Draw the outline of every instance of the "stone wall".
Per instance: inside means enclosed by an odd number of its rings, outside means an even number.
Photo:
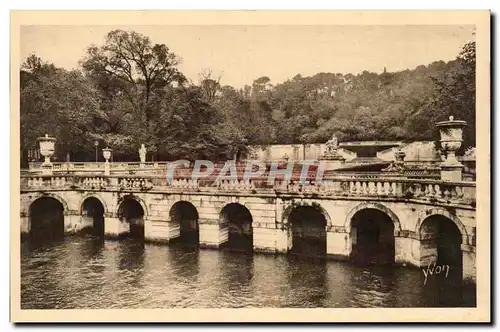
[[[251,151],[255,152],[258,160],[269,161],[273,161],[282,160],[285,155],[294,160],[316,160],[325,153],[326,147],[324,143],[316,144],[301,144],[279,145],[271,145],[264,147],[251,147]],[[440,156],[436,150],[433,141],[419,141],[402,145],[401,148],[406,154],[405,161],[441,161]],[[395,148],[390,148],[377,153],[377,157],[386,161],[391,161],[395,160],[394,154]],[[337,150],[347,161],[357,157],[356,153],[345,147]]]
[[[240,196],[228,194],[189,193],[165,194],[141,192],[135,194],[112,192],[54,191],[46,194],[36,193],[21,193],[21,233],[28,233],[30,228],[29,211],[30,204],[39,197],[52,197],[60,201],[64,208],[65,232],[69,234],[75,233],[90,225],[90,220],[82,214],[82,203],[88,197],[95,197],[103,203],[105,214],[105,233],[109,236],[116,236],[129,231],[128,224],[119,218],[118,209],[121,201],[127,197],[131,197],[140,203],[144,211],[144,235],[147,240],[153,241],[168,242],[179,237],[179,222],[170,219],[170,211],[175,202],[184,201],[191,203],[198,212],[200,247],[216,248],[228,240],[227,229],[221,221],[221,211],[227,204],[237,203],[247,208],[252,216],[253,243],[254,251],[277,253],[287,253],[291,248],[292,233],[288,218],[294,207],[301,206],[312,206],[322,212],[327,222],[326,230],[327,252],[329,256],[341,259],[349,259],[354,238],[351,226],[351,220],[357,212],[366,209],[374,209],[384,212],[394,224],[395,252],[395,263],[408,264],[420,267],[425,262],[426,248],[421,246],[423,239],[420,226],[429,216],[440,215],[452,220],[462,234],[462,248],[464,255],[464,277],[475,279],[475,232],[476,226],[475,209],[471,208],[446,207],[378,198],[359,198],[361,199],[320,197],[314,198],[294,197],[289,195],[272,197],[255,195]]]
[[[251,147],[250,150],[256,154],[257,160],[266,161],[282,161],[285,155],[289,157],[289,160],[317,160],[322,156],[323,156],[326,150],[326,144],[305,144],[283,145],[271,145],[264,147]],[[339,148],[338,153],[347,160],[351,160],[357,157],[356,153],[343,148]]]
[[[434,146],[434,142],[430,141],[423,141],[419,142],[412,142],[401,146],[401,150],[406,153],[405,157],[405,161],[441,161],[440,156]],[[390,149],[384,150],[377,153],[377,157],[383,160],[387,161],[391,161],[395,160],[394,153],[396,151],[395,147]]]

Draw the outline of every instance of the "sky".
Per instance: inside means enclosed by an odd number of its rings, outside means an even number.
[[[221,76],[221,85],[230,85],[239,88],[262,76],[268,76],[274,85],[297,75],[310,76],[320,72],[347,73],[357,74],[365,70],[380,73],[386,67],[388,72],[410,69],[439,60],[448,61],[455,58],[464,44],[474,39],[472,26],[443,25],[365,26],[312,25],[304,26],[293,25],[243,26],[226,25],[214,26],[183,26],[179,25],[145,26],[31,26],[21,26],[21,62],[33,52],[45,61],[67,69],[79,68],[78,61],[84,57],[86,48],[92,44],[102,45],[108,32],[115,29],[132,30],[148,36],[153,43],[166,44],[172,52],[181,57],[182,62],[179,68],[188,79],[198,82],[200,72],[210,69],[215,76]]]

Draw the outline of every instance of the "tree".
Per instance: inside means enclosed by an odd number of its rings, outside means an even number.
[[[199,73],[199,81],[200,79],[199,85],[203,92],[204,98],[207,103],[213,103],[217,95],[220,91],[221,85],[220,86],[221,75],[215,77],[211,69],[206,69]]]
[[[467,121],[467,126],[464,131],[464,141],[460,153],[469,147],[475,146],[475,120],[476,116],[475,85],[475,42],[470,42],[464,45],[460,53],[455,61],[448,63],[445,73],[443,75],[434,77],[433,82],[434,90],[428,103],[417,112],[414,116],[409,119],[412,127],[424,137],[434,138],[438,147],[439,141],[438,131],[434,127],[435,122],[448,120],[448,116],[454,116],[454,118]]]
[[[112,100],[117,97],[122,105],[126,101],[130,105],[125,109],[129,112],[131,120],[137,124],[134,139],[138,141],[146,141],[152,138],[152,133],[148,131],[154,121],[156,121],[155,112],[151,102],[156,92],[174,83],[181,85],[186,81],[185,76],[176,68],[181,61],[176,54],[172,53],[165,44],[152,44],[149,38],[133,31],[114,30],[108,33],[104,46],[90,46],[87,50],[87,54],[81,64],[86,73],[100,84],[106,83],[112,93],[106,97]]]
[[[78,71],[67,71],[45,63],[41,59],[30,56],[22,67],[27,79],[21,89],[20,98],[21,151],[37,147],[37,138],[46,134],[57,137],[56,159],[63,160],[66,153],[79,154],[81,158],[92,149],[92,138],[89,134],[92,130],[92,120],[98,107],[95,90],[87,79]]]

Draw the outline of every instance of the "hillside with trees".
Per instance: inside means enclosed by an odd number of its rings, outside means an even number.
[[[201,74],[199,82],[189,82],[178,68],[180,57],[163,44],[153,44],[148,37],[131,31],[114,30],[108,34],[105,44],[100,46],[90,45],[77,70],[67,70],[45,62],[34,54],[27,58],[20,71],[20,103],[22,164],[26,163],[27,150],[37,148],[36,138],[46,134],[57,137],[56,160],[65,160],[68,154],[73,161],[94,160],[94,141],[98,141],[100,148],[108,146],[114,150],[114,160],[137,160],[137,150],[142,142],[148,146],[148,159],[161,160],[206,158],[214,160],[225,160],[237,155],[244,156],[249,145],[255,145],[326,142],[334,133],[342,141],[365,140],[436,140],[435,122],[448,119],[449,114],[468,122],[464,137],[464,147],[475,146],[475,42],[468,42],[454,60],[449,62],[439,61],[421,65],[411,70],[376,73],[365,71],[359,74],[332,73],[326,72],[307,77],[299,75],[274,85],[270,77],[259,77],[242,89],[220,84],[221,79],[207,72]]]

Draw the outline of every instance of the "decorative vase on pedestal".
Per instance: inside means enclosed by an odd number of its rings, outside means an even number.
[[[445,160],[440,164],[441,170],[441,179],[445,181],[462,181],[462,171],[464,167],[458,160],[456,157],[456,153],[461,147],[463,140],[463,128],[468,125],[465,121],[459,120],[454,120],[454,116],[450,116],[448,121],[443,121],[436,124],[440,131],[440,140],[441,146],[446,155]]]
[[[40,154],[44,157],[44,161],[41,166],[42,172],[42,174],[48,174],[48,175],[52,174],[52,170],[53,166],[50,160],[50,157],[54,154],[55,150],[55,143],[57,139],[53,137],[49,137],[47,134],[43,137],[38,138],[38,140],[40,148]]]
[[[110,165],[109,160],[111,157],[112,149],[107,148],[103,148],[105,149],[102,149],[103,153],[103,156],[105,160],[104,171],[105,175],[109,175],[110,173]]]

